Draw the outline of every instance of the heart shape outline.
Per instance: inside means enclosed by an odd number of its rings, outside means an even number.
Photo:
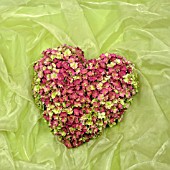
[[[124,113],[132,102],[132,98],[138,91],[138,85],[137,75],[134,68],[134,65],[124,57],[114,54],[107,53],[101,54],[99,58],[89,60],[85,59],[83,51],[78,47],[69,46],[65,44],[60,46],[55,49],[48,49],[42,52],[43,57],[34,64],[34,77],[32,85],[34,98],[37,105],[43,112],[43,117],[49,125],[53,134],[58,136],[58,138],[63,144],[69,148],[77,147],[93,138],[98,137],[107,126],[111,127],[121,121]]]

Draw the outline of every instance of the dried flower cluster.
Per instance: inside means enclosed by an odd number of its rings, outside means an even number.
[[[66,45],[62,45],[55,49],[48,49],[42,52],[44,58],[42,58],[34,64],[33,94],[37,105],[43,110],[43,116],[54,134],[58,136],[60,141],[64,143],[69,148],[77,147],[93,138],[95,138],[101,134],[102,130],[108,126],[112,127],[122,120],[123,115],[125,111],[129,106],[132,100],[132,96],[138,92],[138,84],[137,77],[134,71],[134,65],[125,58],[115,54],[101,54],[99,58],[89,60],[85,59],[83,51],[79,48]]]

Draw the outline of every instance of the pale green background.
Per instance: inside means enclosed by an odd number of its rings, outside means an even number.
[[[85,0],[0,0],[0,170],[170,170],[170,79],[170,0]],[[126,113],[125,118],[122,123],[115,127],[105,130],[102,136],[85,144],[78,148],[69,150],[62,144],[57,141],[50,132],[47,126],[40,117],[40,112],[36,107],[32,98],[31,87],[32,75],[33,71],[32,66],[33,62],[40,58],[40,53],[47,48],[52,47],[56,47],[64,43],[76,46],[80,46],[85,52],[86,58],[97,58],[101,52],[116,52],[123,55],[136,64],[140,80],[140,92],[134,97],[134,102]]]

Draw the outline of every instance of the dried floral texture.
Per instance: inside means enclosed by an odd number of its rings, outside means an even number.
[[[33,95],[35,99],[35,102],[43,112],[43,117],[50,127],[53,134],[58,136],[59,140],[69,148],[77,147],[93,138],[95,138],[100,135],[104,128],[113,126],[122,120],[124,112],[128,108],[132,101],[132,97],[138,92],[138,85],[137,76],[135,72],[134,65],[124,57],[114,54],[101,54],[98,59],[85,60],[83,51],[79,48],[66,45],[62,45],[55,49],[48,49],[42,52],[43,57],[34,64],[34,77],[32,86],[33,90]]]

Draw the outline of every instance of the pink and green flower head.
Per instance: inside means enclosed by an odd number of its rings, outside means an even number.
[[[47,123],[54,135],[57,135],[59,140],[68,148],[72,148],[77,147],[88,141],[101,135],[104,128],[113,126],[122,121],[125,112],[132,102],[132,98],[138,91],[139,84],[137,78],[137,76],[134,65],[124,57],[115,54],[105,53],[101,54],[99,58],[87,60],[84,56],[84,52],[78,47],[73,47],[65,44],[53,49],[50,48],[42,52],[42,58],[36,62],[33,67],[34,69],[34,74],[32,86],[33,95],[36,104],[41,110],[42,116]]]

